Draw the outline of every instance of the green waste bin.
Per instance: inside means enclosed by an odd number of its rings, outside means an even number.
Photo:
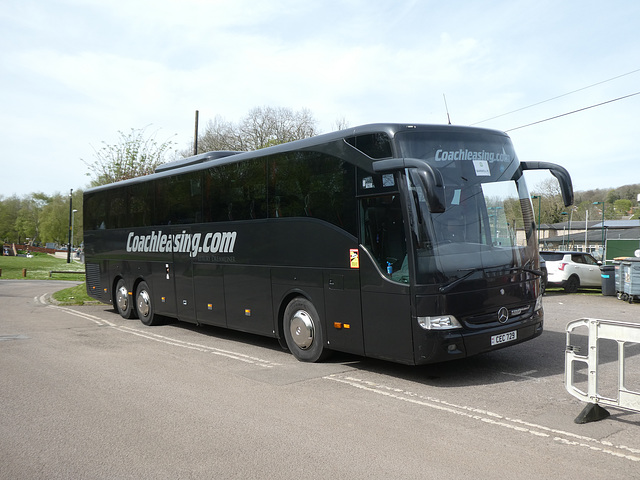
[[[615,265],[604,265],[600,267],[601,273],[601,282],[602,295],[607,296],[616,296],[615,271]]]

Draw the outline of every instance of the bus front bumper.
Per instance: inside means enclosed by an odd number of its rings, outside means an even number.
[[[415,327],[415,364],[419,365],[442,362],[471,356],[503,348],[527,341],[541,335],[543,331],[543,310],[540,309],[527,318],[516,322],[480,330],[461,329],[438,331],[427,331]]]

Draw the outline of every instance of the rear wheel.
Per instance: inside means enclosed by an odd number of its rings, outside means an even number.
[[[564,287],[565,292],[570,293],[575,293],[577,292],[580,285],[580,281],[578,277],[576,275],[572,275],[567,281]]]
[[[297,297],[290,302],[285,310],[284,315],[283,329],[287,347],[298,360],[306,362],[316,362],[326,358],[328,352],[324,347],[324,341],[322,329],[319,316],[313,304],[305,298]]]
[[[136,290],[136,308],[138,317],[143,324],[150,326],[158,324],[157,316],[155,314],[151,297],[151,293],[148,285],[145,281],[141,281]]]
[[[135,317],[135,313],[134,308],[132,304],[132,299],[127,288],[123,279],[119,279],[116,285],[115,294],[115,305],[116,309],[121,316],[126,319],[130,319]]]

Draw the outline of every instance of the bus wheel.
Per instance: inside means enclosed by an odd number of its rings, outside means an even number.
[[[128,319],[134,318],[135,314],[134,308],[132,304],[131,297],[126,287],[123,279],[119,279],[116,286],[115,293],[115,305],[118,312],[123,318]]]
[[[290,302],[284,312],[284,320],[283,329],[287,347],[298,360],[306,362],[316,362],[326,358],[327,352],[324,348],[323,334],[318,313],[312,303],[306,299],[301,297],[297,297]]]
[[[153,304],[151,298],[151,293],[147,283],[143,281],[141,281],[136,290],[136,308],[139,320],[145,325],[151,326],[158,324],[157,319],[154,313]]]

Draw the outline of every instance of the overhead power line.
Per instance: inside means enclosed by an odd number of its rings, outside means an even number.
[[[534,122],[524,125],[506,130],[504,132],[508,132],[523,128],[555,119],[570,115],[576,113],[607,104],[621,100],[638,95],[640,95],[640,91],[635,93],[631,94],[621,97],[579,109],[542,120]]]
[[[580,88],[564,94],[547,99],[506,113],[499,115],[477,122],[471,124],[471,126],[476,125],[514,113],[545,103],[570,95],[574,93],[582,91],[617,79],[626,76],[639,72],[640,72],[640,69],[636,69],[636,70],[625,73],[612,78],[595,83],[591,85]]]

